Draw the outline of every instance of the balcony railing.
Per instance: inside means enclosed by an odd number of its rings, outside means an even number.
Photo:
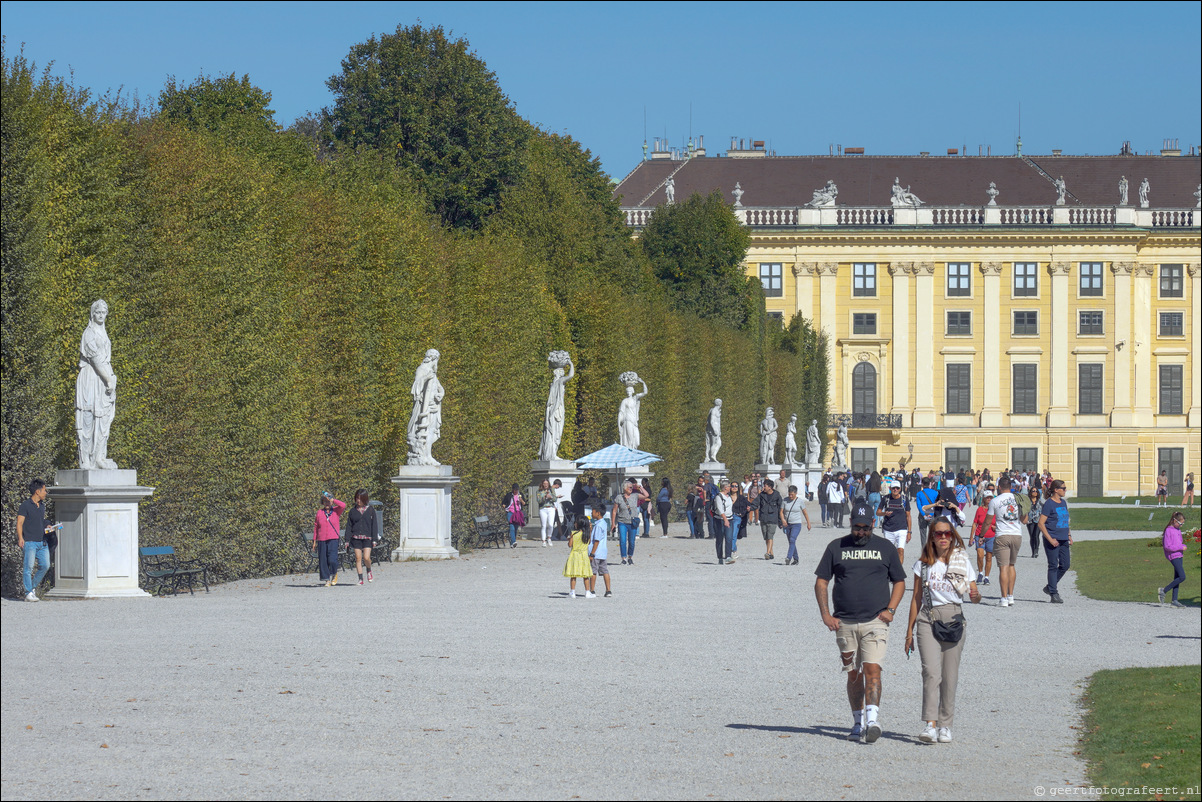
[[[828,415],[828,427],[834,429],[845,423],[848,429],[901,429],[903,416],[899,414],[876,414],[854,413],[852,414]]]
[[[1202,222],[1202,210],[1186,208],[1168,209],[1149,209],[1130,207],[1040,206],[952,207],[925,207],[911,208],[838,206],[818,209],[803,207],[741,207],[732,209],[740,221],[749,228],[791,228],[816,226],[842,228],[900,226],[926,226],[950,228],[1071,226],[1076,227],[1102,227],[1131,226],[1150,228],[1198,228]],[[655,209],[646,207],[626,207],[622,209],[629,227],[639,229],[645,226]]]

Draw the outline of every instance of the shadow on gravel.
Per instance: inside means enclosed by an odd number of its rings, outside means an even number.
[[[1167,635],[1159,635],[1154,637],[1157,639],[1170,639],[1193,640],[1202,640],[1202,636]]]
[[[764,725],[731,723],[725,726],[730,729],[751,730],[782,733],[812,735],[840,740],[846,740],[849,727],[813,726],[803,727],[780,725]],[[881,738],[906,743],[915,741],[912,737],[898,733],[891,733],[887,731],[881,734]]]

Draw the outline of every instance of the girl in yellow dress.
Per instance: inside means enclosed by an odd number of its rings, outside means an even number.
[[[571,550],[563,571],[563,576],[570,578],[570,598],[576,598],[576,578],[587,579],[593,576],[588,550],[590,539],[588,523],[587,519],[582,516],[577,516],[574,523],[574,528],[569,539],[569,545]],[[596,594],[588,590],[588,582],[585,586],[585,598],[594,598]]]

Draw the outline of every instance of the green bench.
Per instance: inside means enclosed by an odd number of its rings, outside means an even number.
[[[194,582],[198,576],[202,582],[206,592],[209,592],[207,577],[207,566],[203,565],[199,559],[181,560],[176,555],[174,547],[168,546],[139,548],[142,570],[152,588],[152,595],[164,595],[169,589],[174,596],[186,585],[190,593],[194,595]]]

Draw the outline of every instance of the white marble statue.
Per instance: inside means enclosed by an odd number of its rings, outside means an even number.
[[[1149,208],[1149,201],[1148,197],[1150,189],[1150,184],[1149,179],[1145,177],[1141,183],[1138,191],[1140,204],[1140,208]]]
[[[797,432],[797,414],[792,414],[786,428],[785,449],[785,464],[791,466],[797,464],[796,458],[797,446],[796,434]]]
[[[903,189],[900,184],[900,179],[895,177],[895,182],[891,191],[891,201],[893,207],[911,207],[915,208],[923,204],[922,200],[910,191],[909,185]]]
[[[816,424],[816,420],[812,420],[811,424],[806,433],[806,446],[805,461],[807,465],[813,466],[818,464],[822,443],[820,433]]]
[[[633,371],[626,371],[618,378],[626,387],[626,396],[622,401],[619,408],[618,417],[619,443],[631,449],[639,449],[641,441],[639,427],[641,400],[648,392],[646,383]],[[636,393],[634,387],[635,383],[642,384],[642,392]]]
[[[1197,187],[1195,191],[1194,196],[1196,200],[1196,204],[1195,208],[1202,208],[1202,182]]]
[[[548,358],[549,364],[552,368],[553,376],[546,405],[544,427],[539,449],[539,459],[544,461],[559,460],[558,451],[563,434],[565,415],[565,386],[575,375],[574,366],[567,351],[558,350],[550,352]],[[565,366],[568,370],[565,376]]]
[[[773,464],[776,440],[777,440],[778,424],[772,407],[767,407],[766,416],[761,422],[759,429],[760,439],[760,463],[767,465]]]
[[[849,443],[849,439],[846,421],[841,421],[836,433],[835,448],[835,453],[833,467],[840,468],[847,468],[846,454]]]
[[[117,379],[113,371],[111,361],[111,342],[104,327],[109,309],[107,303],[101,299],[91,305],[89,322],[81,336],[79,371],[76,384],[75,420],[81,469],[117,470],[117,464],[107,457],[107,445],[115,411]]]
[[[812,201],[804,205],[813,208],[826,208],[835,206],[838,193],[838,189],[833,180],[828,180],[823,188],[813,190],[813,196]]]
[[[732,192],[735,198],[734,207],[738,208],[742,207],[741,199],[744,193],[739,182],[736,182],[736,186]]]
[[[666,181],[665,188],[666,203],[671,206],[675,201],[675,185],[673,177],[669,177]]]
[[[1120,177],[1119,188],[1119,206],[1128,206],[1128,193],[1129,185],[1125,175]]]
[[[1053,181],[1057,194],[1056,206],[1065,206],[1066,184],[1062,176]]]
[[[996,183],[991,181],[987,190],[986,193],[989,197],[988,206],[997,206],[996,197],[1001,193],[996,187]]]
[[[705,429],[705,463],[717,462],[717,454],[722,442],[721,435],[722,398],[716,398],[708,414]]]
[[[415,372],[415,377],[411,390],[414,404],[407,430],[408,456],[407,464],[413,466],[437,466],[441,464],[431,456],[432,445],[440,438],[441,420],[441,407],[445,392],[437,376],[440,355],[437,349],[429,349]]]

